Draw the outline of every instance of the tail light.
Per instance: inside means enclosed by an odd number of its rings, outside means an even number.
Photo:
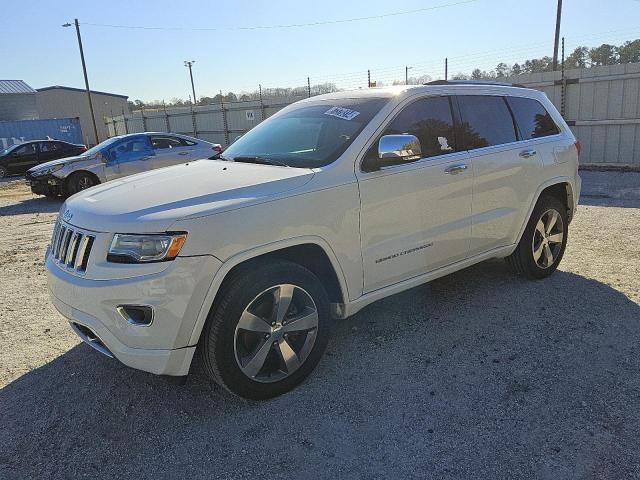
[[[581,152],[581,145],[580,141],[576,140],[575,142],[575,146],[577,151],[578,156],[580,156]]]
[[[221,145],[219,144],[214,144],[212,148],[213,151],[217,153],[215,154],[221,154],[223,151],[223,149]]]

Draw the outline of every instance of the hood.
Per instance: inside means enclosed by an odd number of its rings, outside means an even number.
[[[69,222],[79,227],[99,232],[150,233],[167,231],[176,220],[203,216],[262,202],[305,185],[314,175],[313,170],[212,160],[201,160],[193,162],[155,170],[113,181],[88,189],[69,198],[61,212],[68,210],[72,217]]]
[[[67,157],[39,164],[29,169],[29,173],[38,170],[45,169],[61,164],[68,164],[79,161],[85,161],[89,160],[93,158],[92,156],[75,156],[71,157]]]

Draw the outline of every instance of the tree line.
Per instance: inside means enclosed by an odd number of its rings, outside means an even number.
[[[619,46],[608,44],[603,44],[597,47],[590,48],[586,46],[580,46],[574,49],[565,59],[564,66],[565,70],[572,69],[640,62],[640,38],[632,41],[628,41]],[[553,71],[553,59],[547,55],[543,57],[527,60],[521,63],[516,63],[510,66],[502,62],[498,64],[494,70],[487,71],[476,68],[470,74],[458,73],[452,77],[457,80],[476,79],[489,79],[504,78],[521,74],[545,72]]]
[[[605,44],[595,47],[580,46],[574,49],[565,59],[564,69],[587,68],[597,66],[640,62],[640,38],[632,41],[627,41],[620,45]],[[547,55],[511,65],[501,62],[492,70],[487,71],[476,68],[469,74],[460,72],[451,77],[456,80],[478,79],[499,79],[517,75],[531,73],[548,72],[553,70],[553,59]],[[220,93],[212,97],[208,96],[200,96],[195,106],[257,100],[261,98],[304,97],[309,95],[309,86],[300,86],[298,87],[279,87],[256,89],[252,91],[229,92],[225,95]],[[163,99],[144,102],[138,99],[128,102],[130,110],[151,109],[159,109],[167,107],[187,107],[192,105],[192,101],[175,97],[165,103]],[[340,90],[334,83],[328,82],[310,86],[310,95],[316,95],[334,92]],[[416,77],[409,77],[408,84],[421,84],[430,81],[431,77],[427,75]],[[406,82],[402,80],[393,80],[392,85],[400,85]],[[383,82],[373,82],[373,86],[384,86]]]
[[[252,91],[243,91],[239,93],[229,92],[225,95],[221,93],[212,96],[201,96],[195,104],[197,106],[202,106],[216,104],[259,100],[261,96],[265,98],[302,97],[311,96],[335,92],[340,89],[334,84],[328,82],[309,86],[289,87],[278,87],[258,88]],[[156,100],[144,102],[138,99],[137,100],[128,102],[130,110],[151,109],[159,109],[173,107],[188,107],[192,105],[191,99],[186,100],[175,97],[167,102],[160,100]]]

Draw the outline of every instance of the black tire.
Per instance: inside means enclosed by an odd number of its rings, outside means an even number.
[[[250,399],[259,400],[271,398],[290,391],[303,381],[313,370],[320,360],[327,344],[330,325],[328,296],[320,281],[312,272],[297,264],[282,260],[269,260],[262,262],[254,262],[238,269],[230,278],[225,280],[216,302],[210,312],[200,340],[199,348],[204,369],[212,379],[234,394]],[[299,367],[290,374],[283,372],[284,378],[267,383],[248,376],[241,368],[236,352],[238,335],[236,329],[241,317],[247,308],[273,288],[285,284],[294,286],[302,291],[306,298],[312,298],[317,314],[317,328],[311,331],[315,340]],[[261,373],[269,364],[269,360],[284,360],[280,349],[276,349],[277,341],[271,346],[271,341],[278,333],[264,333],[265,337],[274,336],[266,340],[258,340],[258,347],[263,344],[270,351],[263,363]],[[288,342],[296,342],[290,336]],[[273,309],[277,309],[274,299]]]
[[[96,178],[92,175],[86,172],[76,172],[70,176],[67,182],[67,186],[66,190],[69,196],[74,195],[74,194],[98,184],[99,183]]]
[[[513,272],[531,279],[542,279],[552,274],[557,268],[564,254],[568,236],[568,217],[565,205],[554,196],[543,196],[538,200],[516,249],[510,256],[505,258],[507,264]],[[550,238],[556,236],[561,227],[562,237],[561,242],[552,243],[548,241],[549,251],[553,250],[552,255],[553,261],[548,263],[544,261],[547,257],[541,243],[542,236],[537,226],[541,220],[545,225],[545,220],[553,216],[553,212],[557,212],[560,221],[556,220]],[[539,245],[542,252],[539,258],[534,257]]]

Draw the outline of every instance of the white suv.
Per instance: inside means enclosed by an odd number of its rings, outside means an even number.
[[[46,258],[52,301],[84,342],[134,368],[171,376],[187,376],[196,349],[209,376],[232,392],[253,399],[273,397],[294,388],[313,370],[325,350],[331,318],[347,318],[372,302],[490,258],[504,257],[515,272],[537,280],[553,273],[562,258],[580,190],[578,171],[579,144],[550,101],[540,92],[514,86],[441,82],[435,85],[360,90],[317,96],[288,106],[246,134],[227,149],[219,161],[205,160],[161,169],[98,185],[69,198],[62,208]]]

